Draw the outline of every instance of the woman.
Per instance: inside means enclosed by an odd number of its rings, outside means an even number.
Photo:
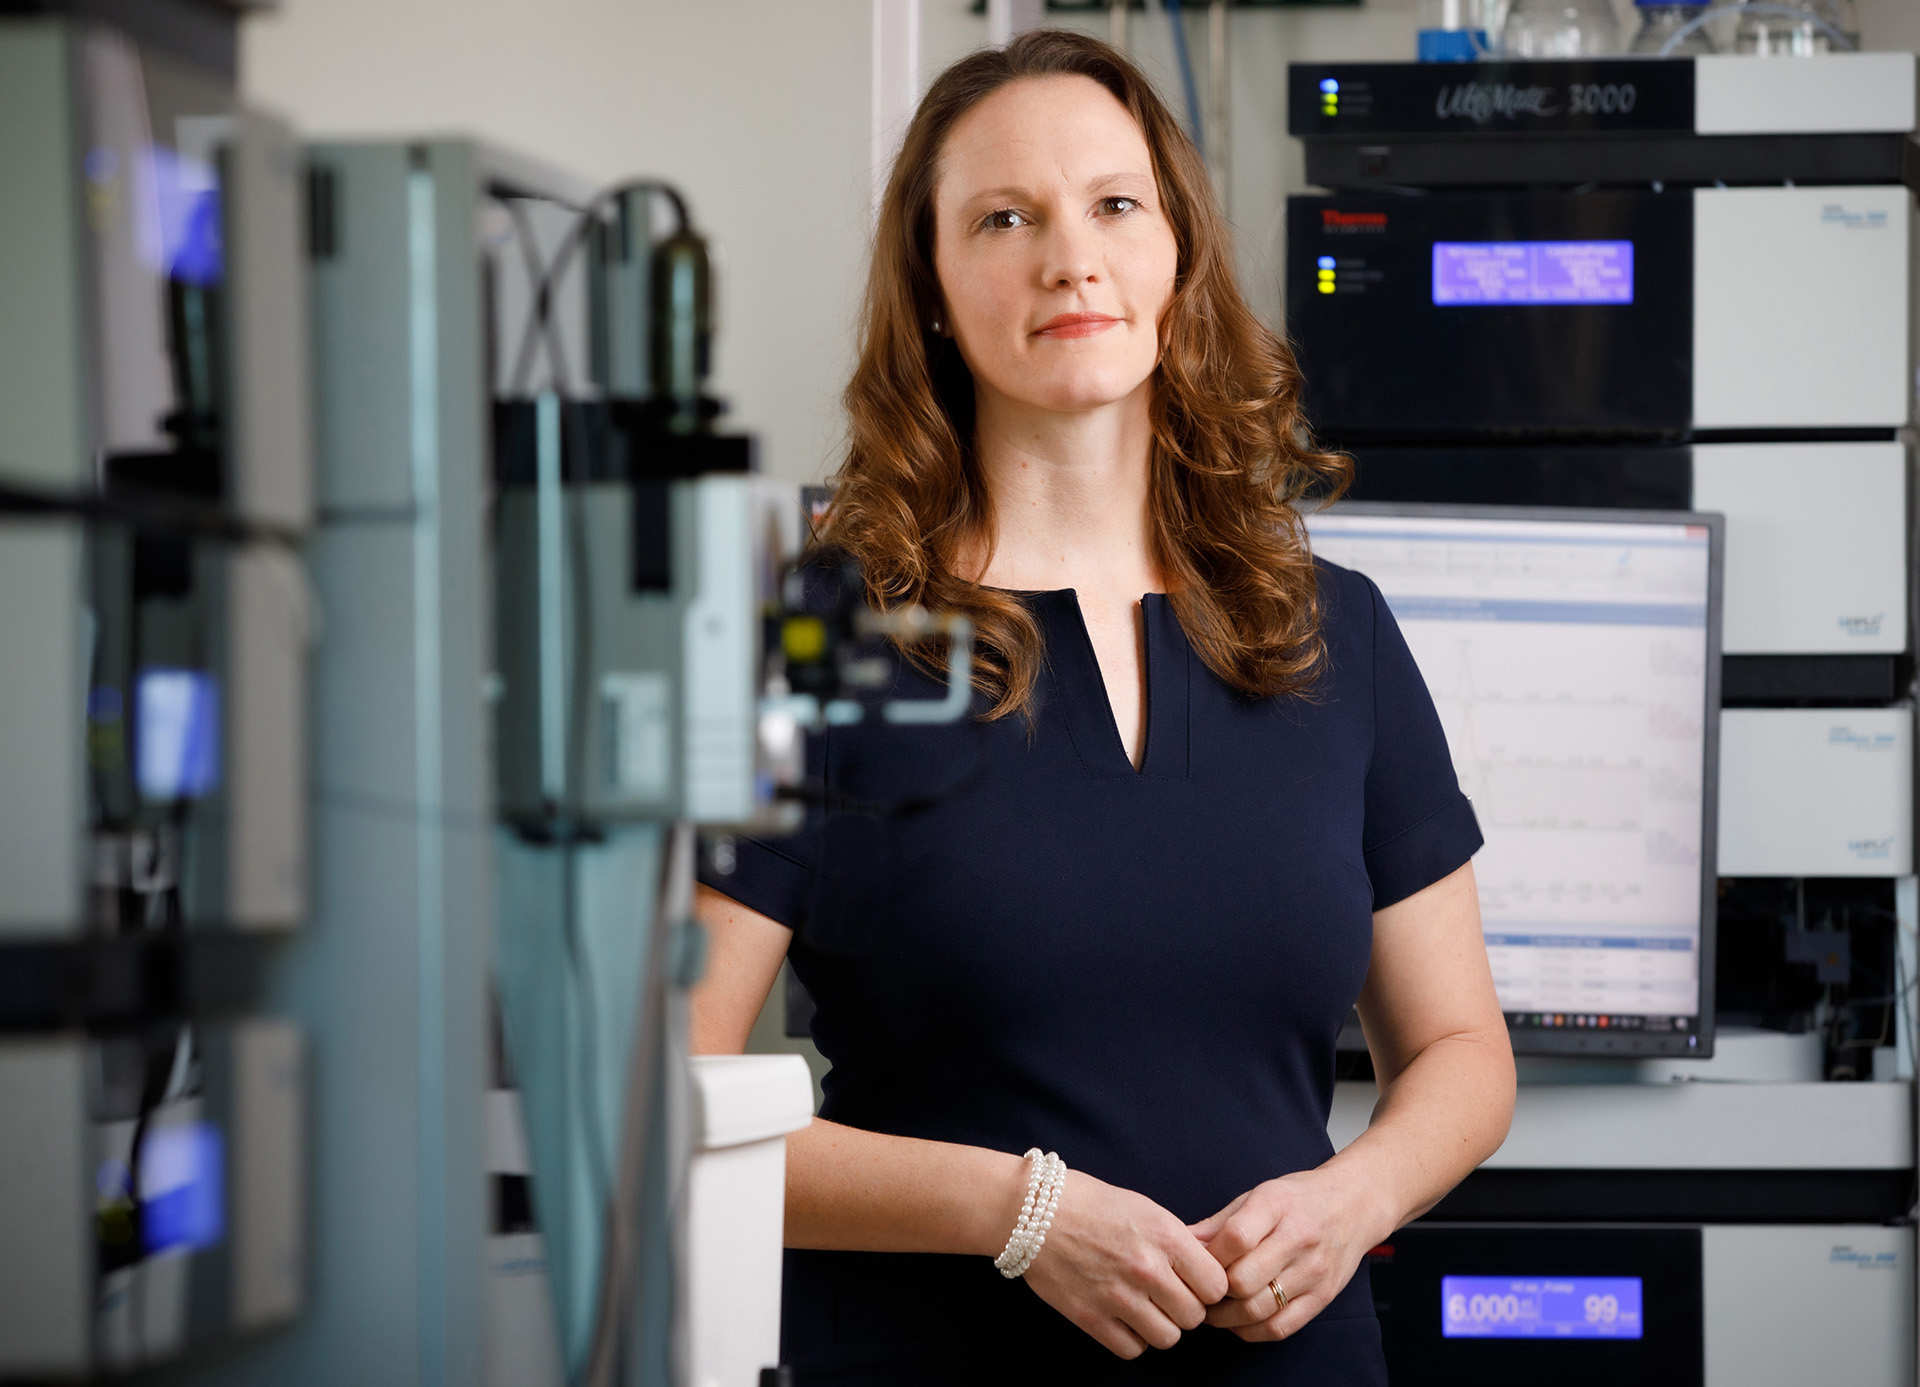
[[[815,1040],[832,1064],[821,1118],[789,1142],[784,1355],[807,1383],[1028,1380],[1273,1384],[1383,1383],[1379,1335],[1360,1259],[1498,1147],[1510,1117],[1514,1070],[1481,939],[1469,858],[1481,843],[1424,686],[1376,588],[1363,577],[1312,560],[1290,500],[1344,481],[1343,460],[1305,449],[1293,359],[1241,302],[1201,160],[1138,71],[1098,41],[1044,30],[960,61],[933,85],[907,133],[882,208],[850,407],[851,441],[824,540],[861,562],[873,599],[968,613],[983,639],[972,728],[939,731],[871,724],[831,732],[816,768],[843,802],[934,801],[910,815],[830,814],[792,841],[741,843],[734,870],[702,884],[712,962],[694,1001],[695,1050],[738,1051],[786,957],[816,999]],[[1368,1133],[1336,1156],[1326,1136],[1336,1034],[1356,997],[1383,1095]],[[938,679],[909,662],[900,694],[935,697]]]

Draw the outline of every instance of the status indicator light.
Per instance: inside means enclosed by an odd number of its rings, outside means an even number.
[[[1330,95],[1337,95],[1339,88],[1339,82],[1333,78],[1325,78],[1320,81],[1319,88],[1321,92]]]
[[[1336,268],[1336,262],[1333,256],[1320,256],[1317,260],[1317,265],[1320,270],[1330,271]]]

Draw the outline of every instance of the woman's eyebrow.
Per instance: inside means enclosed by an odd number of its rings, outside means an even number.
[[[979,203],[1029,200],[1035,197],[1034,190],[1025,187],[1003,186],[969,194],[961,204],[962,208],[970,208]],[[1144,183],[1151,187],[1152,175],[1137,171],[1121,171],[1101,174],[1085,181],[1081,188],[1088,192],[1113,186]]]
[[[1091,188],[1119,182],[1139,180],[1151,180],[1152,175],[1144,171],[1121,171],[1104,174],[1089,180],[1085,186]]]
[[[1029,198],[1033,195],[1030,189],[1018,187],[1005,186],[997,188],[983,190],[969,195],[962,204],[963,207],[970,207],[977,203],[988,201],[1017,201]]]

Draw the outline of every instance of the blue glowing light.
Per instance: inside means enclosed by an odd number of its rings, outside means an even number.
[[[1337,94],[1339,90],[1339,84],[1337,80],[1332,78],[1321,79],[1319,86],[1320,91],[1329,94]]]
[[[1336,262],[1333,256],[1320,256],[1317,261],[1318,268],[1325,270],[1331,270],[1336,268]]]
[[[224,1137],[218,1129],[204,1122],[156,1127],[147,1134],[140,1156],[140,1190],[144,1207],[142,1229],[146,1251],[151,1255],[178,1249],[189,1251],[212,1247],[224,1240],[226,1193]]]
[[[155,801],[202,797],[212,791],[220,780],[220,690],[213,678],[202,671],[154,667],[141,670],[137,683],[136,711],[137,778],[142,797]]]

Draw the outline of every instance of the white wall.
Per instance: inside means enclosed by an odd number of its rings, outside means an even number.
[[[288,113],[310,135],[471,132],[603,181],[640,173],[666,175],[688,189],[698,219],[726,251],[717,383],[740,424],[759,432],[769,471],[800,479],[830,472],[840,435],[838,395],[851,361],[850,331],[868,240],[871,0],[284,0],[280,11],[247,19],[241,65],[250,97]],[[1233,12],[1230,216],[1238,231],[1242,274],[1251,302],[1272,323],[1282,311],[1278,270],[1284,197],[1302,185],[1302,152],[1285,134],[1285,71],[1289,61],[1396,59],[1413,56],[1418,0],[1369,0],[1360,8],[1247,9]],[[923,81],[985,39],[985,23],[966,0],[922,0]],[[1867,47],[1920,48],[1920,4],[1913,0],[1858,0]],[[1178,109],[1183,106],[1167,20],[1157,5],[1131,22],[1134,52]],[[1206,52],[1204,2],[1190,5],[1190,48],[1204,94]],[[1075,21],[1104,35],[1104,14]]]
[[[847,323],[867,237],[868,0],[285,0],[280,11],[246,20],[240,62],[249,98],[287,113],[311,137],[470,132],[602,182],[640,173],[666,176],[687,190],[699,225],[717,238],[725,254],[717,383],[740,424],[759,433],[768,470],[800,478],[822,471],[838,432],[837,394],[848,367]]]

